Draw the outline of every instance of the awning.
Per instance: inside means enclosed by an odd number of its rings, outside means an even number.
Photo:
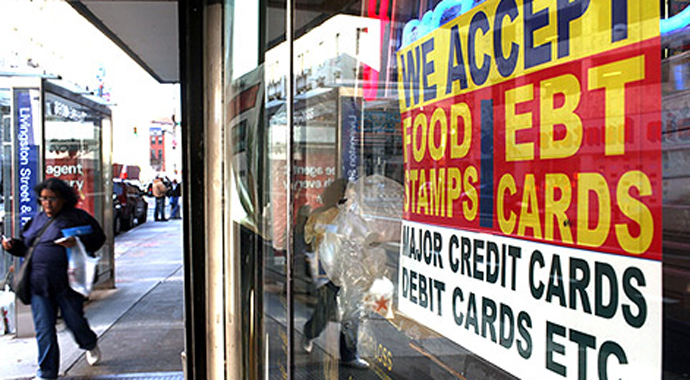
[[[71,6],[100,30],[152,76],[161,83],[174,83],[179,82],[179,63],[178,14],[178,2],[174,0],[151,0],[147,1],[131,0],[82,0],[80,1],[68,1]]]

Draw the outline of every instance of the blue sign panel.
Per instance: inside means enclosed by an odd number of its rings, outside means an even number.
[[[357,180],[359,176],[358,172],[360,164],[360,131],[361,119],[360,115],[361,109],[357,99],[350,97],[341,97],[341,108],[341,154],[342,176],[348,179],[349,183]]]
[[[34,192],[34,188],[37,184],[39,173],[39,148],[35,140],[34,113],[30,90],[18,90],[15,92],[16,98],[16,144],[15,151],[17,156],[18,170],[17,181],[20,225],[23,225],[37,213],[38,209],[36,196]]]

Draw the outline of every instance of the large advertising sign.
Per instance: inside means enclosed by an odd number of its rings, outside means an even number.
[[[96,167],[97,162],[87,158],[80,148],[76,147],[62,155],[56,155],[52,154],[46,158],[46,171],[45,175],[46,179],[54,177],[64,181],[74,188],[78,198],[78,202],[77,206],[89,212],[90,214],[95,215],[95,178],[97,170]]]
[[[657,379],[661,377],[661,258],[661,117],[659,7],[655,2],[618,0],[489,0],[404,45],[397,54],[405,169],[404,222],[399,266],[398,311],[438,332],[519,378],[560,379]]]

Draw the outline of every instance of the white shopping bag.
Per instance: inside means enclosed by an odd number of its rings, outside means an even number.
[[[89,255],[79,237],[76,237],[76,245],[71,248],[67,248],[68,262],[68,274],[69,284],[72,289],[86,297],[91,293],[96,272],[96,268],[100,257],[93,257]]]
[[[10,334],[15,332],[14,324],[15,318],[15,294],[11,292],[8,285],[4,289],[0,290],[0,335],[6,334]]]

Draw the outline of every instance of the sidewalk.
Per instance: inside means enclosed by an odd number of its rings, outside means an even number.
[[[61,375],[72,379],[91,378],[97,379],[116,378],[140,379],[145,378],[182,379],[182,365],[180,355],[184,348],[182,244],[182,221],[155,222],[151,220],[119,235],[115,239],[116,289],[95,291],[84,309],[91,326],[99,337],[99,343],[103,356],[102,362],[96,367],[91,367],[86,364],[83,351],[78,348],[71,335],[62,323],[57,326],[61,353]],[[11,336],[0,336],[0,379],[29,379],[36,375],[36,344],[34,338],[16,339]]]

